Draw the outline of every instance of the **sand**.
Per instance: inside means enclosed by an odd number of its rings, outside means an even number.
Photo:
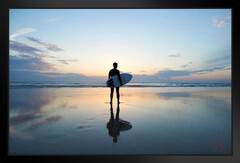
[[[29,154],[227,154],[231,153],[231,87],[198,87],[190,88],[177,87],[175,88],[168,87],[164,88],[124,88],[120,89],[119,120],[116,120],[117,106],[116,93],[114,97],[112,108],[113,117],[111,117],[110,92],[109,88],[38,88],[10,89],[9,118],[9,152],[13,155],[18,154],[22,155]],[[118,128],[121,123],[122,127]]]

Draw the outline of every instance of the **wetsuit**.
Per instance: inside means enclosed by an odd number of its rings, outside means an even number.
[[[122,83],[119,70],[115,69],[111,69],[109,72],[108,78],[109,78],[115,75],[118,75],[118,78],[121,84],[122,84]],[[111,101],[112,103],[113,91],[114,93],[114,88],[111,87],[111,94],[110,95]],[[117,97],[119,103],[119,87],[116,87]]]

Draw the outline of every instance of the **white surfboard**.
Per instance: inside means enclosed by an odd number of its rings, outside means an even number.
[[[111,88],[116,87],[120,87],[120,82],[118,78],[118,75],[115,75],[113,76],[109,79],[108,79],[106,83],[108,87],[113,87]],[[123,85],[127,84],[132,78],[132,75],[127,73],[124,73],[120,74],[120,75],[122,82]]]

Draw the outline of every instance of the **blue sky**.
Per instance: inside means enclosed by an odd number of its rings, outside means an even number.
[[[69,80],[89,82],[96,81],[103,82],[106,78],[113,62],[118,62],[120,72],[128,72],[134,75],[133,81],[138,82],[160,82],[164,81],[195,82],[231,82],[231,9],[84,9],[10,9],[10,31],[9,35],[10,41],[10,81],[41,80],[53,81],[54,80]]]

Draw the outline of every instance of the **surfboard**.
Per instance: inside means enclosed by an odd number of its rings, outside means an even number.
[[[106,83],[108,87],[113,87],[111,88],[116,87],[120,87],[120,82],[118,78],[118,75],[115,75],[113,76],[109,79],[108,79]],[[124,73],[120,74],[120,75],[122,82],[123,85],[127,84],[132,78],[132,75],[127,73]]]

